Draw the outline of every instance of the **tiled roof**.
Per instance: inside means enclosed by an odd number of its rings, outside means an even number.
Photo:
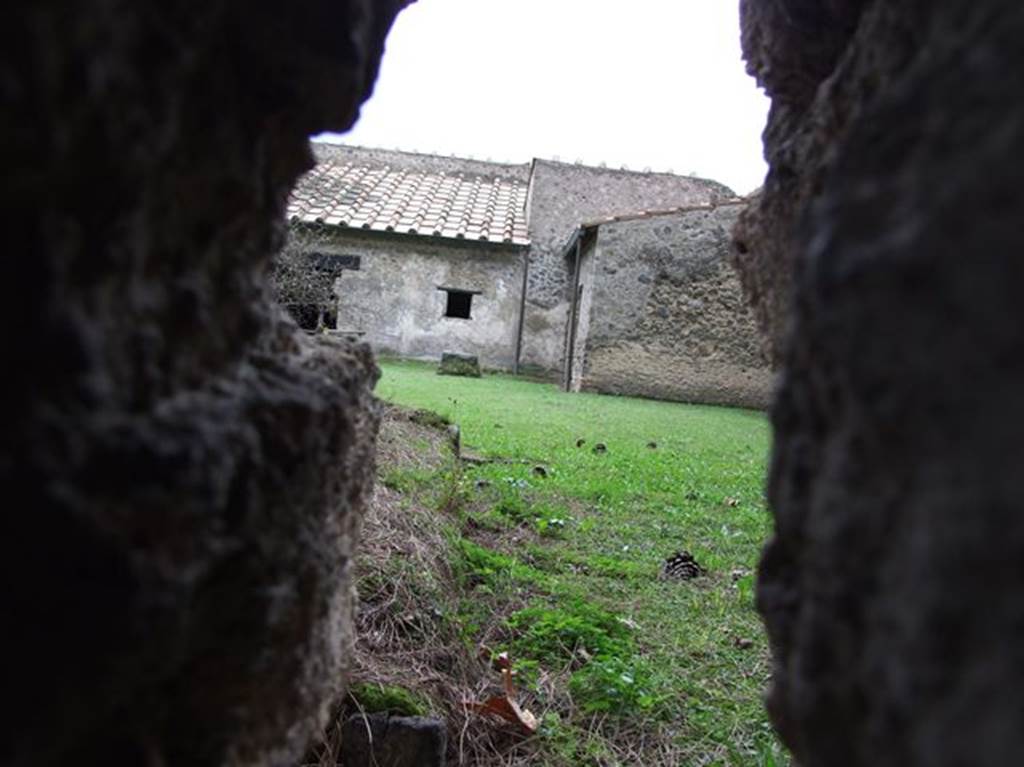
[[[317,165],[300,180],[289,201],[287,213],[290,220],[381,232],[389,232],[522,245],[529,244],[526,217],[527,184],[512,179],[459,173],[434,172],[376,165],[362,165],[352,158],[321,156]]]

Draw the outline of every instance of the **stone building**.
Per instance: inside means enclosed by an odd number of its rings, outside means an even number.
[[[517,368],[528,245],[526,207],[529,184],[528,167],[458,160],[411,154],[316,145],[317,165],[301,182],[289,202],[293,239],[298,238],[315,261],[333,257],[345,264],[337,284],[337,330],[360,335],[380,353],[423,359],[438,359],[443,351],[462,351],[477,355],[486,367],[513,370]]]
[[[379,353],[434,360],[447,350],[477,355],[484,366],[561,379],[568,388],[727,404],[764,405],[770,386],[770,373],[760,353],[760,341],[725,256],[738,201],[728,188],[713,181],[670,174],[608,169],[541,160],[525,164],[506,164],[316,143],[317,166],[301,180],[289,203],[292,242],[300,241],[314,263],[340,263],[336,329],[365,338]]]
[[[766,407],[772,378],[753,316],[742,296],[738,277],[727,261],[728,236],[743,204],[727,203],[609,218],[580,226],[564,250],[574,287],[567,330],[562,381],[564,388],[709,403]]]
[[[528,216],[530,245],[530,272],[526,299],[522,362],[527,370],[544,374],[562,370],[566,324],[571,302],[571,276],[563,257],[565,244],[582,223],[616,215],[627,215],[648,210],[663,210],[711,203],[736,198],[728,187],[713,181],[665,173],[639,172],[539,160],[532,161]]]

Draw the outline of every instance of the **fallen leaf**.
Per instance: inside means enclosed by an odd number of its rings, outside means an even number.
[[[463,704],[469,709],[482,713],[494,715],[520,727],[528,734],[532,734],[536,731],[538,723],[536,717],[528,710],[521,708],[515,700],[516,696],[512,678],[511,664],[506,653],[502,653],[495,657],[496,666],[502,658],[505,665],[501,670],[505,694],[501,696],[493,696],[482,703],[470,701]]]
[[[520,708],[516,702],[504,696],[493,696],[483,703],[468,703],[467,706],[471,709],[481,713],[494,715],[511,723],[520,726],[527,734],[533,734],[537,728],[537,719],[530,711]]]

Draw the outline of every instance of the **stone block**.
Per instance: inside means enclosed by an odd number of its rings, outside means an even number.
[[[444,767],[447,735],[444,723],[438,719],[426,717],[396,717],[383,713],[356,715],[349,718],[343,725],[341,763],[345,767],[362,767],[367,764],[379,767]]]
[[[443,353],[438,371],[439,374],[446,375],[473,377],[481,377],[481,372],[479,362],[477,356],[454,353]]]

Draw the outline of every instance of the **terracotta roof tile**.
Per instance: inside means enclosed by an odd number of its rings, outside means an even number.
[[[526,217],[527,184],[516,180],[459,173],[440,173],[384,167],[363,167],[351,158],[325,157],[300,180],[289,201],[287,212],[290,220],[382,231],[525,245],[529,244]]]

